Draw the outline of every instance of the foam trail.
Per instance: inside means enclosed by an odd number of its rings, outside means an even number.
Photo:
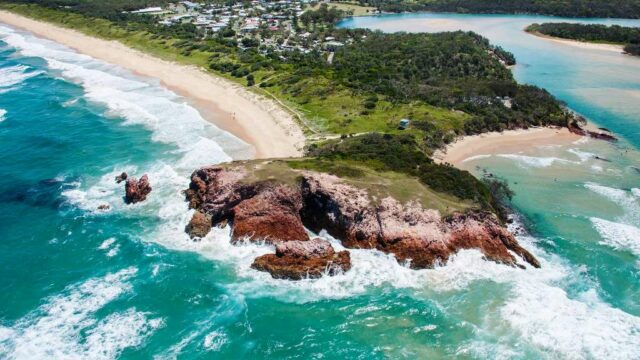
[[[536,157],[523,155],[513,154],[499,154],[495,156],[513,160],[517,162],[519,166],[526,168],[532,167],[535,168],[543,168],[552,166],[556,163],[569,164],[575,164],[576,162],[571,161],[555,157]]]
[[[132,267],[98,278],[90,279],[78,285],[70,286],[60,294],[49,298],[45,304],[15,322],[12,327],[2,328],[0,332],[0,357],[10,359],[44,359],[48,358],[65,359],[115,359],[125,348],[137,346],[162,325],[162,319],[149,319],[147,314],[131,308],[123,312],[113,313],[100,321],[95,318],[96,312],[132,289],[129,280],[138,273],[136,268]]]
[[[25,65],[15,65],[13,66],[4,68],[0,68],[0,89],[4,92],[10,91],[15,89],[17,85],[22,83],[27,80],[43,73],[42,71],[29,71],[31,68]]]
[[[7,111],[5,109],[1,109],[0,107],[0,122],[3,122],[6,118]]]
[[[640,228],[630,225],[619,223],[598,218],[592,217],[590,219],[594,227],[603,239],[600,243],[601,244],[607,245],[619,250],[628,250],[640,258]]]
[[[604,197],[620,206],[624,211],[624,215],[617,220],[630,225],[640,226],[640,200],[638,194],[638,189],[632,189],[629,191],[605,186],[590,182],[583,185],[588,189]]]

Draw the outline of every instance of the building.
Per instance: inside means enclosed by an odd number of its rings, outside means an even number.
[[[405,118],[406,119],[401,119],[399,123],[399,128],[403,130],[408,128],[409,127],[411,122],[410,120]]]

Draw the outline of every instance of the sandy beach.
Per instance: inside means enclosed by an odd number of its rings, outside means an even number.
[[[513,130],[501,132],[493,132],[479,135],[467,136],[461,138],[457,141],[447,146],[445,149],[437,151],[434,155],[434,160],[439,163],[449,163],[459,167],[465,160],[477,155],[489,155],[501,153],[513,153],[521,151],[532,146],[559,145],[569,144],[581,138],[580,136],[569,132],[567,128],[557,128],[546,127],[540,128]]]
[[[559,38],[546,35],[536,32],[527,32],[530,34],[551,41],[561,44],[566,45],[577,47],[584,49],[593,50],[607,51],[619,53],[624,53],[624,45],[609,44],[586,42]]]
[[[193,66],[188,66],[160,59],[130,48],[116,41],[108,41],[88,36],[73,30],[34,20],[5,11],[0,11],[0,21],[14,27],[28,31],[40,37],[57,42],[89,56],[120,66],[140,75],[159,79],[164,86],[183,96],[198,109],[202,116],[222,129],[231,133],[255,147],[256,151],[256,158],[293,157],[301,156],[305,140],[305,136],[291,114],[282,109],[276,102],[254,93],[225,79],[213,75]]]

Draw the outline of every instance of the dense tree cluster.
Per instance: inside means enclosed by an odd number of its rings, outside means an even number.
[[[596,17],[619,18],[640,18],[640,0],[508,0],[385,0],[359,0],[364,5],[375,6],[384,11],[396,12],[413,11],[426,11],[472,13],[506,13],[511,14],[526,13],[552,15],[568,17]]]
[[[421,34],[368,32],[363,39],[336,51],[333,66],[320,62],[295,63],[299,76],[290,82],[294,83],[305,77],[301,74],[318,74],[362,94],[380,95],[395,102],[423,101],[435,106],[460,110],[474,116],[464,125],[464,133],[471,134],[540,125],[565,125],[570,116],[556,99],[547,92],[536,87],[519,85],[513,78],[511,72],[500,63],[501,57],[488,54],[507,51],[494,49],[486,39],[475,33],[458,31],[434,34]],[[438,139],[425,139],[425,143],[440,145],[446,134],[441,134]],[[366,100],[365,107],[375,108],[375,101]],[[438,129],[428,129],[431,134]]]
[[[593,42],[601,42],[622,44],[625,45],[625,51],[633,55],[640,55],[640,28],[626,27],[615,25],[609,26],[597,24],[552,23],[545,23],[541,24],[534,24],[528,27],[526,31],[534,32],[550,36],[580,41]]]
[[[320,23],[327,24],[333,24],[343,18],[347,14],[342,10],[340,10],[335,7],[329,7],[326,3],[322,3],[316,10],[308,10],[303,13],[299,18],[302,23],[307,27],[311,24],[316,24]]]

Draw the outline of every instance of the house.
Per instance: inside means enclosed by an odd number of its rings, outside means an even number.
[[[406,119],[401,119],[399,123],[399,129],[405,130],[406,129],[410,126],[411,121],[410,120],[405,118]]]

